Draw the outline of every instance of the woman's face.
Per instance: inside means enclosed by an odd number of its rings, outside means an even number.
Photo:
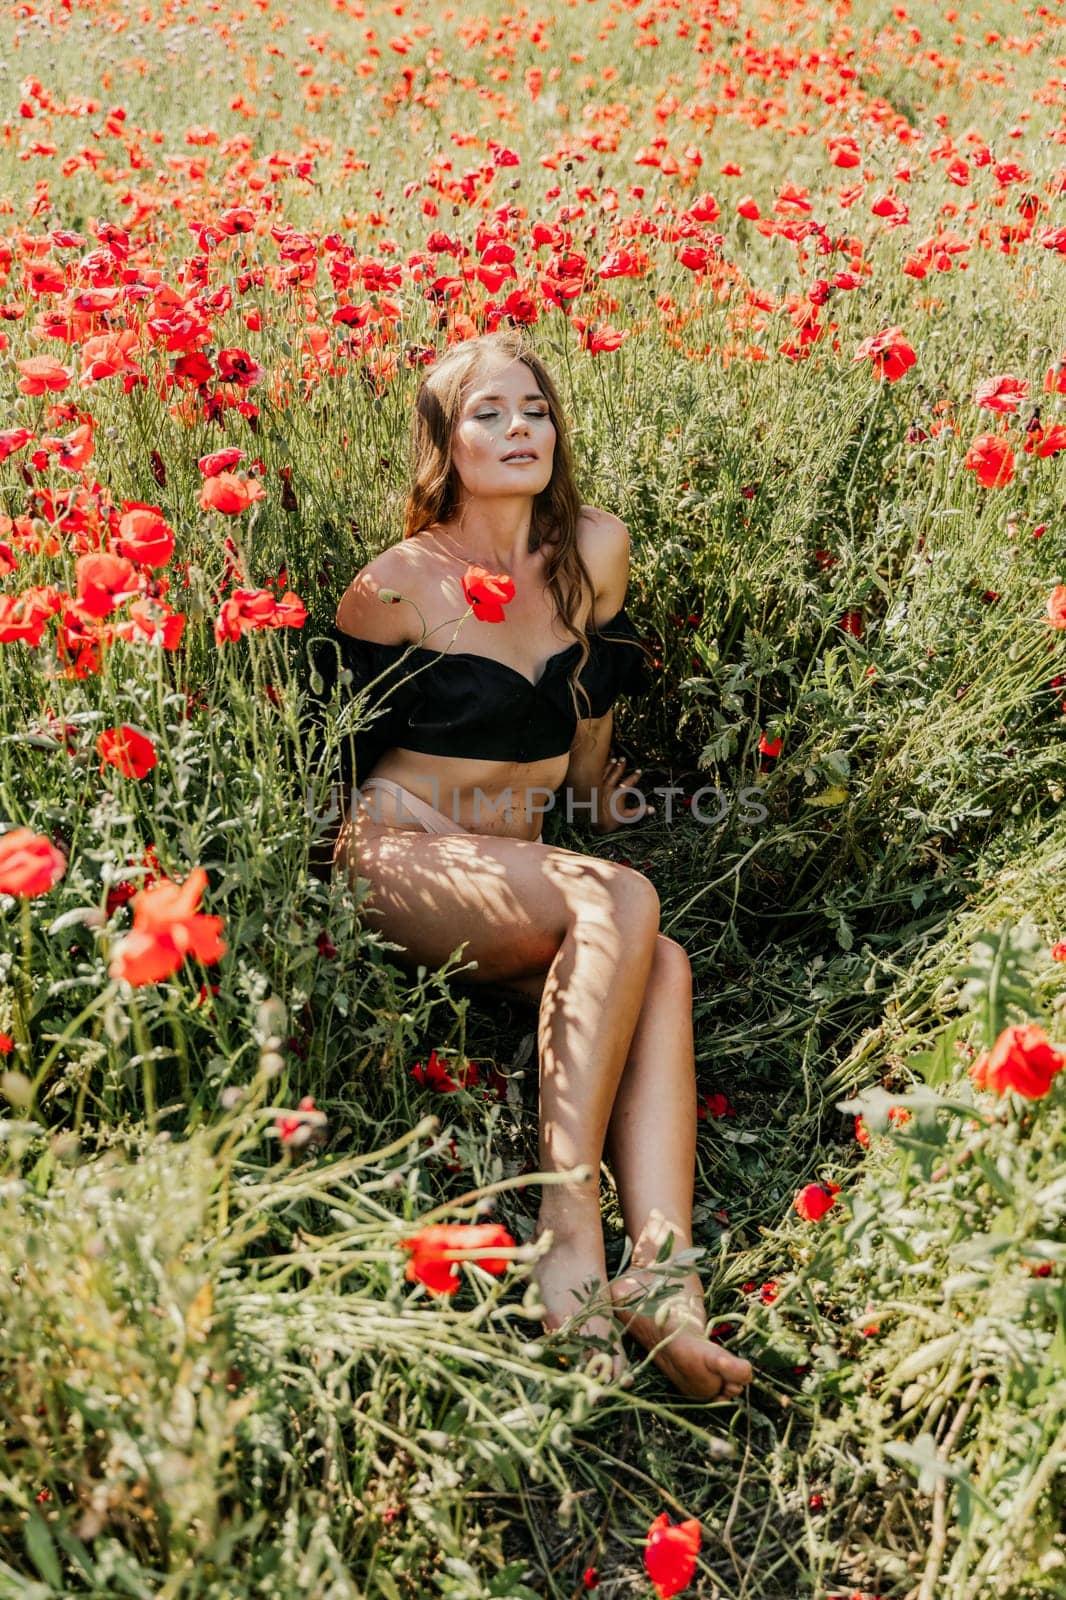
[[[452,463],[468,496],[493,497],[537,494],[546,488],[551,478],[556,435],[547,402],[531,369],[521,360],[486,362],[477,373],[461,406],[452,442]]]

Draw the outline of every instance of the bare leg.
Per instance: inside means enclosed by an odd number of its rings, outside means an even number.
[[[648,1270],[671,1238],[670,1256],[690,1248],[697,1120],[692,1015],[691,971],[686,953],[674,942],[660,935],[654,966],[607,1135],[608,1159],[616,1179],[627,1231],[634,1244],[631,1266],[610,1286],[619,1317],[681,1391],[696,1398],[733,1397],[752,1379],[751,1365],[706,1339],[706,1308],[699,1278],[693,1270],[683,1276],[674,1294],[653,1314],[640,1310],[640,1300],[652,1286],[664,1291],[662,1275]]]
[[[544,972],[538,1028],[541,1064],[540,1166],[549,1174],[587,1167],[585,1182],[565,1181],[543,1187],[537,1235],[550,1229],[554,1243],[537,1268],[547,1327],[554,1330],[584,1308],[590,1286],[609,1300],[599,1197],[599,1170],[608,1124],[654,958],[659,914],[658,896],[648,880],[634,871],[536,842],[480,835],[433,835],[362,822],[342,829],[336,858],[351,872],[370,880],[371,896],[363,916],[388,939],[403,947],[409,961],[439,966],[462,943],[481,983],[500,983]],[[617,1337],[617,1320],[608,1313],[577,1319],[578,1329],[608,1340]]]
[[[659,907],[654,891],[640,894],[638,878],[622,898],[602,896],[582,909],[566,935],[544,981],[538,1020],[540,1071],[539,1154],[543,1172],[561,1172],[584,1164],[591,1174],[584,1184],[568,1182],[543,1188],[536,1237],[550,1230],[555,1243],[539,1267],[538,1280],[548,1313],[545,1325],[555,1328],[581,1307],[584,1289],[607,1296],[607,1276],[600,1207],[599,1172],[606,1133],[653,960]],[[605,1337],[611,1336],[611,1318],[607,1315],[582,1321],[583,1331]]]
[[[635,1246],[629,1268],[609,1286],[619,1317],[681,1391],[698,1398],[734,1397],[752,1377],[750,1364],[733,1356],[705,1338],[706,1316],[701,1283],[695,1271],[671,1280],[677,1291],[665,1295],[662,1272],[649,1271],[664,1243],[672,1236],[671,1256],[690,1247],[695,1158],[696,1108],[690,967],[684,951],[674,941],[658,935],[655,957],[607,1132],[606,1153],[617,1184],[627,1231]],[[534,1001],[541,979],[529,976],[506,986]],[[662,1303],[655,1313],[640,1310],[639,1304],[653,1288]]]

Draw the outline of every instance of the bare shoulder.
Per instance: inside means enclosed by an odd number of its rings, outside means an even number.
[[[390,546],[376,556],[356,575],[338,603],[335,621],[339,629],[356,637],[387,644],[415,642],[421,635],[417,611],[407,600],[418,602],[424,566],[424,555],[411,540]],[[390,592],[404,599],[391,603]]]
[[[581,556],[593,581],[596,600],[595,609],[601,620],[612,617],[623,607],[629,578],[630,538],[627,526],[614,514],[593,506],[582,506],[578,525],[578,543]]]

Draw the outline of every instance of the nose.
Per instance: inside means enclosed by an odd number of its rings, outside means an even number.
[[[516,421],[521,424],[524,430],[528,432],[528,420],[522,413],[517,413],[512,417],[512,421],[508,429],[508,435],[514,431],[514,426]]]

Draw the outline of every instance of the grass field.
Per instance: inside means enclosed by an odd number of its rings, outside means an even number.
[[[689,1594],[724,1600],[1030,1600],[1064,1593],[1066,1088],[1066,6],[575,0],[540,7],[368,1],[71,3],[0,5],[0,1086],[0,1600],[56,1596],[572,1597]],[[758,1369],[740,1405],[681,1402],[647,1361],[629,1391],[601,1389],[539,1341],[530,1260],[537,1191],[534,1013],[454,986],[463,956],[411,984],[358,915],[363,894],[312,869],[328,832],[329,767],[365,706],[322,694],[311,659],[353,574],[402,532],[410,404],[427,363],[456,339],[520,325],[557,376],[572,424],[582,498],[623,518],[634,549],[628,607],[655,660],[655,691],[617,708],[617,738],[652,786],[677,786],[673,811],[599,838],[548,815],[545,840],[640,867],[693,964],[700,1097],[696,1225],[716,1335]],[[517,1242],[505,1273],[464,1265],[455,1293],[430,1293],[400,1242],[428,1224],[489,1221]],[[433,1052],[466,1086],[439,1091],[412,1072]],[[690,802],[707,785],[726,797],[712,824]],[[606,1179],[610,1266],[625,1237]]]

